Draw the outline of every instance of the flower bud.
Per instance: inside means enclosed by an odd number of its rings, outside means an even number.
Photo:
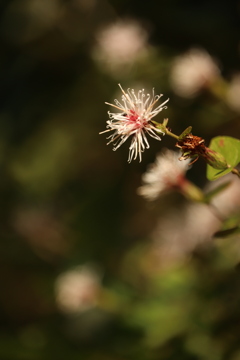
[[[208,164],[214,168],[217,169],[221,170],[225,170],[229,168],[230,167],[227,163],[226,160],[223,155],[211,149],[206,147],[205,150],[205,152],[203,156]]]
[[[197,136],[195,136],[188,132],[188,127],[180,136],[176,146],[182,150],[182,155],[180,159],[187,159],[191,158],[193,160],[191,164],[198,160],[199,156],[200,157],[204,158],[207,163],[215,169],[224,170],[228,169],[230,167],[227,162],[223,155],[205,146],[205,140]]]

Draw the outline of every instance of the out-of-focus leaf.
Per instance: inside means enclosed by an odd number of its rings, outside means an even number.
[[[235,228],[225,230],[219,231],[217,233],[216,232],[214,236],[217,237],[222,237],[220,238],[225,237],[231,235],[237,234],[240,233],[240,226],[236,226],[238,227],[233,227]]]
[[[219,136],[212,139],[209,148],[223,155],[227,162],[230,168],[223,170],[216,169],[209,165],[207,167],[207,178],[212,181],[232,171],[232,169],[236,166],[237,166],[240,161],[240,140],[238,139],[227,136]]]

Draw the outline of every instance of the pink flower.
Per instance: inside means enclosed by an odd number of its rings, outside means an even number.
[[[150,166],[147,171],[142,177],[143,185],[138,189],[138,193],[144,197],[149,200],[154,200],[158,198],[161,194],[169,190],[177,189],[185,194],[186,190],[188,190],[190,184],[188,180],[186,179],[185,174],[189,167],[189,160],[179,160],[179,153],[167,149],[162,153],[158,154],[155,163]]]
[[[100,277],[98,273],[94,268],[87,265],[78,266],[63,273],[59,275],[57,279],[55,284],[56,302],[60,310],[65,313],[83,312],[96,306],[101,287],[101,281]]]
[[[187,98],[192,98],[196,96],[203,88],[207,87],[216,81],[219,77],[220,71],[215,61],[205,50],[201,49],[193,48],[184,54],[177,57],[174,62],[172,67],[170,79],[171,85],[175,93],[180,96]]]
[[[115,131],[107,138],[111,140],[107,144],[114,143],[113,151],[117,150],[131,135],[132,139],[129,149],[128,163],[139,156],[139,161],[142,161],[142,153],[147,148],[149,148],[149,144],[147,139],[146,134],[157,140],[161,140],[159,133],[164,135],[163,131],[157,129],[151,120],[161,111],[167,108],[165,105],[168,101],[168,99],[154,109],[154,106],[162,95],[154,95],[154,88],[152,96],[149,94],[145,95],[144,90],[145,89],[139,90],[136,95],[134,91],[129,89],[125,92],[119,83],[119,86],[123,94],[122,97],[122,104],[115,98],[115,105],[107,103],[105,103],[121,111],[117,113],[108,112],[110,120],[107,121],[107,129],[99,134],[111,131]]]
[[[92,54],[94,59],[101,67],[104,71],[110,72],[112,76],[117,76],[119,79],[119,74],[128,72],[137,61],[148,54],[149,48],[147,43],[148,37],[148,33],[141,25],[141,24],[134,20],[120,20],[107,25],[96,32],[96,44],[93,49]]]

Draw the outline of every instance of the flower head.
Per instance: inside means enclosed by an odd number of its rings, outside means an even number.
[[[147,39],[148,41],[148,33],[141,25],[141,24],[134,20],[120,20],[106,26],[100,30],[97,31],[96,38],[96,45],[94,46],[92,54],[94,59],[107,71],[115,75],[119,76],[119,73],[125,72],[131,69],[131,66],[142,56],[147,53],[148,49]]]
[[[205,50],[193,48],[184,54],[176,58],[173,64],[170,80],[173,89],[177,95],[187,98],[191,98],[197,95],[202,88],[207,87],[215,81],[219,76],[220,71],[215,61]]]
[[[56,301],[61,311],[68,313],[81,312],[91,308],[95,306],[97,302],[98,294],[100,291],[101,286],[100,281],[100,277],[94,268],[87,265],[82,265],[84,266],[79,266],[60,274],[55,283]]]
[[[178,153],[171,150],[165,150],[165,152],[158,155],[154,164],[152,164],[147,172],[142,177],[144,185],[138,189],[138,193],[143,196],[149,200],[154,200],[158,198],[162,193],[168,190],[175,189],[182,190],[189,181],[185,178],[185,174],[189,166],[189,160],[184,160],[180,161]]]
[[[216,216],[207,204],[199,203],[189,202],[172,210],[166,214],[161,214],[155,228],[152,233],[152,238],[153,242],[151,247],[152,253],[152,264],[158,267],[165,268],[170,266],[183,263],[193,251],[202,245],[212,243],[212,235],[221,228],[221,221]]]
[[[142,152],[147,148],[149,148],[149,144],[147,139],[146,134],[157,140],[161,140],[159,133],[164,134],[164,132],[156,127],[151,120],[161,111],[167,107],[165,105],[168,101],[168,99],[154,109],[154,106],[162,95],[154,95],[154,88],[152,96],[149,94],[145,94],[144,89],[140,90],[135,94],[134,90],[128,89],[126,93],[119,83],[119,86],[123,94],[122,97],[122,104],[115,98],[115,105],[113,104],[105,103],[121,111],[117,113],[108,112],[110,120],[107,121],[107,129],[99,134],[111,131],[115,131],[107,138],[111,140],[107,144],[113,143],[114,146],[113,151],[117,150],[131,135],[132,139],[129,149],[128,163],[133,159],[135,160],[139,155],[140,162],[142,159]]]

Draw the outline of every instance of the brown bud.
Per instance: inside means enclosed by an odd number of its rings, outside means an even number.
[[[205,146],[205,140],[202,138],[191,134],[187,134],[184,138],[180,138],[176,144],[176,147],[180,148],[183,152],[182,156],[180,160],[189,158],[193,159],[192,163],[191,164],[198,160],[200,156],[204,158],[206,162],[214,168],[222,170],[226,169],[229,167],[225,159],[221,154],[214,151]]]

